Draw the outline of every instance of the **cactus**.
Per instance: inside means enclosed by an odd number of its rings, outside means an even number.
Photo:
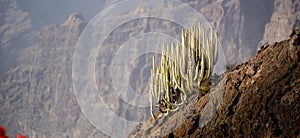
[[[163,44],[161,59],[161,63],[156,69],[155,55],[153,58],[153,67],[151,71],[150,87],[149,92],[150,97],[149,99],[151,104],[150,109],[151,116],[154,118],[159,118],[164,115],[168,115],[169,112],[173,112],[179,109],[186,101],[188,95],[192,94],[192,90],[195,86],[200,89],[203,85],[202,82],[209,80],[212,74],[213,68],[217,61],[218,57],[218,37],[217,33],[212,33],[214,32],[212,28],[210,28],[210,38],[206,38],[205,31],[203,24],[199,24],[198,29],[194,26],[187,30],[182,29],[182,39],[181,43],[173,43],[170,45]],[[157,117],[154,113],[154,107],[158,108],[159,112],[160,112]],[[156,99],[157,103],[153,105],[154,98]]]

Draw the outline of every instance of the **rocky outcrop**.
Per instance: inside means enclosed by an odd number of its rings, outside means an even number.
[[[271,18],[269,23],[267,23],[265,28],[264,35],[262,42],[263,43],[273,43],[279,41],[281,41],[288,38],[291,30],[297,26],[300,25],[300,1],[288,0],[275,0],[273,6],[273,10]]]
[[[300,71],[300,29],[293,31],[289,39],[284,41],[268,45],[263,45],[256,56],[248,61],[231,69],[225,73],[223,79],[216,86],[212,88],[212,91],[201,98],[196,102],[185,105],[179,112],[172,115],[164,117],[159,120],[151,120],[147,123],[139,125],[128,137],[139,137],[143,136],[152,137],[162,136],[169,137],[200,137],[204,136],[221,137],[243,137],[247,136],[260,137],[294,137],[299,136],[300,128],[299,129],[300,115]],[[223,99],[220,104],[212,107],[217,107],[216,112],[208,123],[201,127],[199,123],[199,118],[203,116],[203,108],[208,102],[209,98],[212,93],[221,93],[224,91]],[[178,127],[178,118],[182,118],[182,112],[186,110],[193,110]],[[168,129],[173,131],[166,133]]]
[[[16,0],[0,0],[0,74],[2,74],[12,67],[18,65],[18,57],[17,53],[21,51],[27,46],[28,46],[28,38],[27,34],[32,27],[31,20],[28,13],[27,12],[22,10]]]
[[[1,14],[0,15],[0,48],[3,48],[8,47],[11,45],[12,41],[12,39],[18,36],[22,33],[26,31],[31,28],[31,21],[27,12],[21,10],[16,0],[1,0],[0,3]]]

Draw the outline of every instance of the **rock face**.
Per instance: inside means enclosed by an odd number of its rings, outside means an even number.
[[[63,25],[51,25],[43,28],[43,30],[37,34],[37,41],[34,46],[28,49],[29,56],[23,57],[22,62],[20,65],[10,70],[8,73],[1,77],[0,89],[1,93],[0,110],[0,124],[8,127],[8,135],[13,136],[18,133],[23,133],[30,137],[106,137],[101,132],[93,127],[85,118],[81,112],[72,90],[72,81],[71,77],[72,57],[76,43],[86,23],[79,14],[72,14]]]
[[[289,37],[290,31],[300,24],[299,1],[291,0],[267,0],[263,1],[257,0],[248,1],[234,0],[229,0],[225,1],[220,0],[216,1],[206,0],[201,1],[191,0],[179,0],[182,2],[194,8],[205,17],[218,32],[220,37],[220,41],[226,54],[227,62],[230,64],[239,64],[246,61],[251,57],[255,55],[261,44],[269,42],[270,43],[281,41]],[[113,0],[115,1],[106,2],[106,4],[115,4],[121,0]]]
[[[19,55],[15,54],[23,50],[26,46],[28,46],[27,42],[28,36],[26,35],[32,27],[31,20],[28,13],[27,12],[20,9],[20,5],[18,4],[16,0],[0,0],[0,74],[3,74],[5,72],[10,68],[17,65],[18,56]]]
[[[238,64],[246,61],[256,53],[256,48],[260,41],[262,40],[265,24],[269,21],[270,15],[272,12],[272,0],[261,1],[257,0],[249,1],[232,0],[230,1],[211,1],[206,3],[200,6],[197,1],[192,1],[190,5],[197,8],[200,13],[216,28],[220,36],[220,41],[226,54],[226,59],[229,64]]]
[[[267,42],[272,43],[283,40],[288,38],[290,33],[289,31],[296,27],[296,26],[300,24],[300,1],[286,0],[275,0],[273,4],[273,12],[269,23],[266,24],[265,30],[264,37],[262,42],[265,43]],[[279,29],[274,29],[274,28],[278,28]]]
[[[8,47],[11,45],[13,37],[17,37],[17,36],[31,28],[31,21],[27,12],[21,10],[16,0],[6,1],[8,0],[1,0],[0,3],[1,14],[0,15],[0,48]]]
[[[186,2],[191,6],[199,11],[218,31],[220,35],[220,40],[226,54],[227,60],[229,64],[233,63],[238,64],[246,61],[256,53],[256,49],[262,44],[267,42],[272,43],[280,41],[289,37],[290,31],[300,24],[300,18],[299,1],[287,0],[282,1],[280,0],[267,0],[262,2],[258,0],[248,1],[233,0],[227,1],[203,1],[199,2],[193,0],[183,1]]]
[[[223,79],[212,90],[212,92],[207,94],[195,103],[190,103],[186,105],[177,113],[167,116],[155,121],[151,120],[147,123],[139,125],[128,137],[155,137],[159,136],[174,137],[201,137],[205,136],[216,137],[243,137],[247,136],[260,137],[279,137],[295,137],[300,135],[300,113],[300,62],[300,28],[293,31],[289,39],[276,43],[263,45],[256,56],[248,61],[231,69],[225,73]],[[219,105],[215,105],[217,108],[216,112],[208,123],[203,126],[199,126],[199,119],[203,115],[203,108],[209,99],[208,97],[214,93],[221,93],[225,91],[223,97]],[[177,122],[176,119],[181,117],[184,114],[180,114],[187,109],[192,111],[180,125],[176,126]],[[164,132],[171,127],[177,127],[171,132],[167,134]]]

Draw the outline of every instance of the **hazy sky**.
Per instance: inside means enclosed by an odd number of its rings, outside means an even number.
[[[103,8],[103,3],[104,5],[105,0],[17,0],[18,8],[25,12],[29,12],[30,21],[31,19],[32,28],[24,34],[24,33],[19,35],[24,35],[29,34],[33,31],[38,32],[45,26],[53,24],[57,24],[59,25],[63,23],[67,19],[70,14],[74,13],[78,13],[82,14],[85,20],[88,21],[90,20],[99,13],[100,13]],[[15,37],[19,39],[13,39],[10,46],[6,48],[0,47],[0,76],[4,73],[11,67],[17,64],[18,57],[19,53],[23,51],[27,46],[31,45],[26,43],[23,39],[22,41],[22,36],[20,37]],[[1,22],[0,20],[0,25],[2,25]]]
[[[86,20],[90,20],[91,19],[100,12],[103,6],[104,0],[29,0],[19,0],[18,2],[21,9],[24,11],[28,12],[32,20],[32,24],[34,28],[39,28],[45,25],[50,24],[55,24],[53,23],[62,24],[64,20],[65,21],[70,14],[75,13],[81,13]]]

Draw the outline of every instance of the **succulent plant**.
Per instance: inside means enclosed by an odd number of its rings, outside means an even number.
[[[202,82],[207,81],[211,76],[213,68],[217,61],[218,57],[218,37],[216,32],[215,34],[213,30],[214,29],[210,28],[210,35],[208,38],[205,33],[206,30],[203,25],[201,24],[197,27],[193,26],[189,29],[182,29],[182,38],[181,43],[173,43],[169,45],[163,44],[161,59],[161,64],[156,67],[156,58],[157,57],[153,56],[153,67],[151,71],[151,77],[149,94],[150,96],[150,112],[153,118],[159,118],[171,112],[178,110],[187,100],[187,96],[191,94],[193,89],[196,88],[201,89],[199,88],[203,86]],[[159,114],[156,116],[154,112],[154,107],[158,108]],[[153,104],[154,100],[158,103]]]

